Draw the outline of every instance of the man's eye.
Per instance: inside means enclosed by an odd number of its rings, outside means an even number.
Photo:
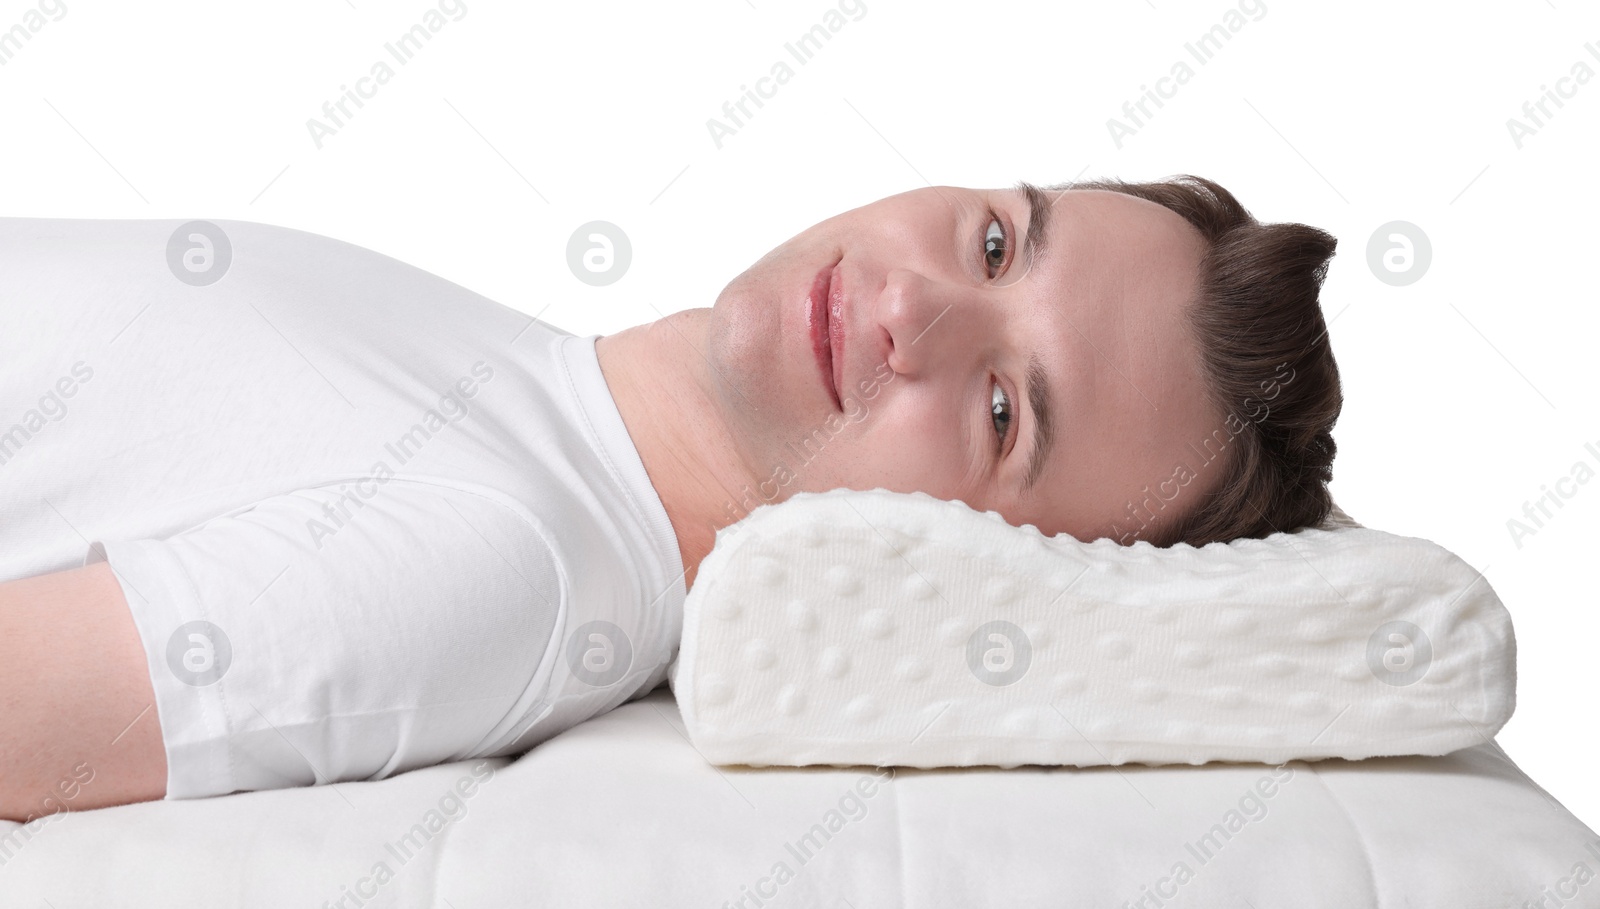
[[[991,279],[996,278],[1007,260],[1008,241],[1003,225],[998,218],[991,218],[986,230],[984,240],[984,254],[985,266]]]
[[[998,383],[993,383],[992,387],[991,408],[991,419],[998,437],[997,447],[1002,453],[1013,418],[1012,405],[1004,390]]]

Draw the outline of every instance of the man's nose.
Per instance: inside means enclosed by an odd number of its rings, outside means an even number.
[[[950,349],[952,344],[959,341],[955,336],[960,299],[956,288],[910,269],[895,269],[888,272],[884,288],[877,302],[875,318],[889,336],[891,344],[888,360],[889,367],[901,375],[913,375]]]

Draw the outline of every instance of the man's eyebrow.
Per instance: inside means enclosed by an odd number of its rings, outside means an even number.
[[[1016,189],[1024,195],[1029,207],[1029,220],[1024,241],[1023,257],[1029,269],[1047,252],[1047,232],[1052,205],[1050,197],[1038,187],[1026,181],[1018,181]]]
[[[1030,458],[1021,491],[1026,494],[1038,480],[1047,462],[1054,436],[1052,419],[1051,394],[1047,373],[1038,355],[1034,354],[1030,358],[1025,375],[1026,393],[1034,419]],[[1029,209],[1029,220],[1024,241],[1023,256],[1029,270],[1048,250],[1048,226],[1053,205],[1050,196],[1033,184],[1022,179],[1015,187],[1026,199]]]
[[[1046,463],[1053,440],[1053,425],[1051,417],[1051,394],[1046,371],[1038,356],[1034,354],[1030,358],[1025,376],[1027,397],[1034,417],[1031,450],[1028,467],[1022,488],[1023,493],[1028,492],[1038,479]]]

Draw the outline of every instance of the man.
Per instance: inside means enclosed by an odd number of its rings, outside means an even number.
[[[1335,240],[1302,224],[1260,225],[1219,185],[1189,177],[1158,183],[980,190],[936,186],[891,197],[822,222],[775,249],[726,286],[711,309],[693,309],[607,337],[575,338],[395,260],[326,238],[259,224],[17,220],[0,222],[7,298],[0,320],[7,355],[0,405],[0,631],[0,817],[27,819],[63,777],[74,776],[75,808],[383,776],[444,761],[515,753],[658,686],[676,649],[683,600],[719,529],[799,491],[880,487],[956,499],[1052,534],[1190,544],[1297,529],[1324,518],[1340,389],[1317,298]]]

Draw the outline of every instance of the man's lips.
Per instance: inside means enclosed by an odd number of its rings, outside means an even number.
[[[831,273],[828,295],[828,334],[830,346],[832,372],[831,376],[836,404],[842,409],[842,402],[839,390],[848,386],[844,374],[845,360],[842,354],[847,322],[844,311],[844,296],[840,272],[837,263]]]
[[[807,322],[813,353],[822,375],[822,381],[836,407],[843,410],[838,390],[839,386],[837,356],[837,349],[840,327],[836,327],[837,314],[834,310],[834,291],[838,261],[836,261],[818,272],[813,281],[808,298]]]

